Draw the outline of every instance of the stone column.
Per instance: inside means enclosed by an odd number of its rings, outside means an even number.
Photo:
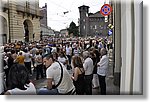
[[[120,94],[125,94],[129,95],[132,94],[133,86],[133,78],[134,72],[133,74],[134,66],[134,59],[135,61],[134,56],[135,55],[134,52],[135,47],[134,40],[135,42],[134,31],[134,10],[133,3],[131,2],[124,2],[122,3],[121,4],[121,55],[122,59],[121,74],[120,90]]]
[[[115,42],[114,40],[115,55],[114,58],[115,56],[115,60],[114,75],[114,85],[120,86],[120,75],[121,69],[120,71],[121,67],[121,12],[120,8],[121,10],[121,6],[120,2],[116,2],[115,0],[114,5],[114,10],[115,14],[114,19],[115,26],[114,24],[114,29],[115,35],[114,33],[114,38]]]
[[[9,24],[9,32],[10,34],[8,38],[9,38],[12,43],[14,40],[14,34],[18,33],[17,32],[17,27],[16,26],[17,22],[17,18],[16,5],[16,1],[12,0],[9,0],[9,10],[8,14]]]

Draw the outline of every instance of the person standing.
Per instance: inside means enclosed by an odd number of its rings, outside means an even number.
[[[28,50],[26,49],[23,51],[25,52],[24,55],[24,61],[25,65],[28,70],[30,74],[32,74],[31,67],[31,60],[32,56]]]
[[[92,86],[93,72],[93,68],[94,68],[92,59],[88,56],[91,54],[87,51],[84,51],[83,54],[84,64],[83,62],[83,67],[85,71],[85,93],[88,95],[92,95]]]
[[[71,64],[71,59],[72,53],[72,49],[70,45],[67,45],[66,48],[66,55],[68,58],[69,64]]]
[[[100,53],[102,57],[100,60],[100,62],[98,62],[97,67],[97,72],[99,80],[100,88],[101,95],[106,95],[106,84],[105,79],[108,68],[109,63],[109,59],[107,55],[107,50],[104,48],[103,47],[100,51]]]
[[[85,71],[84,70],[82,61],[80,57],[79,56],[75,56],[73,59],[73,65],[75,68],[74,69],[73,76],[71,77],[73,80],[73,82],[75,86],[76,90],[76,94],[79,95],[84,95],[84,92],[85,88],[84,90],[85,85],[84,78]]]
[[[36,70],[36,80],[39,80],[39,75],[41,75],[41,78],[44,78],[43,71],[43,65],[42,60],[42,56],[39,51],[38,49],[35,56]]]
[[[94,56],[96,58],[93,58],[94,65],[93,76],[93,80],[92,81],[93,85],[93,89],[98,88],[99,88],[99,81],[97,73],[97,64],[100,60],[100,54],[98,50],[96,49],[93,50]]]
[[[6,85],[8,88],[8,74],[11,67],[14,63],[14,60],[12,56],[11,52],[7,52],[8,60],[7,61],[8,69],[7,67],[6,78]]]
[[[33,45],[33,47],[30,51],[32,55],[32,59],[31,57],[33,67],[35,70],[35,56],[38,49],[37,49],[35,45]]]
[[[24,57],[22,53],[23,52],[19,52],[19,54],[16,59],[15,62],[19,63],[20,64],[24,65]]]

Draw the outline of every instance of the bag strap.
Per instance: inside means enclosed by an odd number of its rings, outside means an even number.
[[[61,62],[56,61],[58,62],[61,68],[61,76],[59,81],[57,85],[54,86],[54,88],[57,88],[60,84],[62,80],[63,76],[63,68],[61,64],[59,63]]]

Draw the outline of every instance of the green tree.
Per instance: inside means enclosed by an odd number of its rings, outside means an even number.
[[[67,29],[69,33],[70,34],[68,35],[73,34],[73,36],[79,36],[79,33],[78,26],[76,26],[76,24],[72,21],[70,24],[69,28]]]

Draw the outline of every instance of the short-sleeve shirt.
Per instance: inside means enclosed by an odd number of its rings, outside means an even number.
[[[24,86],[28,89],[24,90],[21,90],[17,88],[11,89],[13,90],[8,90],[8,92],[12,95],[35,95],[36,93],[36,89],[34,85],[32,85],[34,84],[30,82],[30,83],[26,85],[29,87]]]
[[[83,64],[84,69],[85,71],[85,75],[91,75],[93,72],[93,68],[94,68],[92,59],[90,58],[86,58],[86,59]]]
[[[26,53],[24,53],[24,62],[31,62],[31,57],[32,55],[28,52]]]
[[[62,80],[60,84],[57,88],[59,93],[67,93],[73,89],[74,88],[75,88],[73,84],[73,82],[68,72],[63,64],[61,62],[61,64],[63,68],[63,76]],[[53,81],[55,85],[57,85],[60,79],[61,75],[61,68],[58,62],[54,62],[46,71],[46,77],[48,78],[52,78]]]
[[[67,59],[64,57],[58,57],[58,61],[64,64],[64,62],[65,64]]]

